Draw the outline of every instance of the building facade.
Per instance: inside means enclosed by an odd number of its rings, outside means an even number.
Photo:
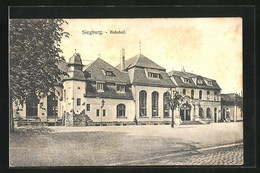
[[[80,125],[128,125],[139,124],[143,125],[148,124],[171,124],[172,113],[166,101],[166,97],[174,93],[179,93],[186,97],[174,111],[175,123],[178,124],[189,121],[205,121],[218,122],[221,118],[221,101],[220,94],[221,90],[216,81],[197,75],[191,73],[174,71],[167,73],[165,69],[152,61],[141,53],[125,61],[125,53],[123,48],[120,59],[120,63],[115,67],[98,57],[94,62],[83,66],[80,53],[76,53],[71,57],[68,63],[63,63],[59,64],[59,68],[68,74],[61,77],[63,78],[55,86],[56,90],[38,99],[35,97],[30,98],[23,106],[14,104],[14,114],[15,118],[24,119],[37,119],[43,122],[51,122],[62,121],[64,125],[75,125],[74,121],[85,121]],[[78,114],[84,118],[75,119]]]
[[[181,95],[186,96],[191,99],[185,103],[181,105],[177,112],[176,119],[178,119],[182,122],[183,121],[191,121],[198,120],[214,122],[218,122],[221,118],[221,99],[220,97],[221,89],[215,80],[191,73],[183,71],[172,71],[168,73],[168,74],[176,86],[176,92],[180,93]]]
[[[235,122],[244,120],[243,119],[243,115],[242,106],[243,108],[242,101],[242,97],[239,95],[235,93],[230,93],[228,94],[221,94],[221,103],[222,115],[221,120],[225,122],[225,121],[229,122],[230,121]]]

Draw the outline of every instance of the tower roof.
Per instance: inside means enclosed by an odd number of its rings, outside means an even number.
[[[83,66],[81,58],[81,55],[78,53],[74,53],[73,55],[69,60],[68,65],[82,65]]]

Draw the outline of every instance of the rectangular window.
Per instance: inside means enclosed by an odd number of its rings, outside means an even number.
[[[162,76],[158,73],[154,73],[148,72],[148,77],[151,78],[155,78],[160,79],[161,77]]]
[[[97,83],[97,91],[104,91],[103,87],[103,83]]]
[[[106,115],[106,110],[104,108],[103,113],[103,117],[107,116]]]
[[[99,114],[99,109],[97,109],[96,111],[96,115],[98,118]]]
[[[125,85],[117,85],[117,92],[125,92]]]
[[[81,99],[79,98],[77,98],[77,106],[80,106],[81,104]]]
[[[87,111],[90,111],[90,104],[87,104]]]

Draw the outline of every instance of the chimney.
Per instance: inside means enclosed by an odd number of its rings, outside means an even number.
[[[184,72],[185,72],[185,70],[184,65],[181,71]]]
[[[120,60],[121,62],[120,61],[121,67],[121,71],[124,71],[125,69],[125,49],[123,48],[121,52],[121,56]]]

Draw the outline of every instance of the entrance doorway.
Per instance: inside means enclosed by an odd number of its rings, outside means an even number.
[[[190,121],[191,119],[190,115],[191,107],[189,104],[186,103],[182,105],[180,109],[180,114],[182,122],[183,121]]]

